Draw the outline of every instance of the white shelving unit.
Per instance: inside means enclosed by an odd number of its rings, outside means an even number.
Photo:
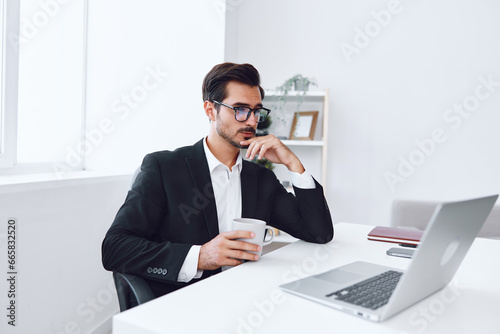
[[[294,91],[289,91],[286,97],[287,101],[284,107],[284,111],[287,115],[289,112],[292,118],[295,111],[308,111],[313,109],[304,109],[307,106],[319,106],[314,108],[314,109],[320,111],[316,128],[321,130],[320,134],[315,136],[314,140],[283,140],[283,143],[294,150],[294,147],[299,148],[309,147],[315,150],[321,150],[321,184],[326,185],[327,165],[327,154],[328,132],[328,117],[329,95],[328,89],[319,91],[309,91],[304,94]],[[282,95],[278,91],[265,91],[264,105],[272,105]],[[302,103],[301,110],[296,110],[297,105],[296,100],[299,96],[299,94],[303,96],[304,102]],[[310,165],[316,163],[313,161],[302,161],[306,165]],[[287,137],[290,129],[288,128]],[[273,115],[271,112],[271,120]],[[321,108],[318,107],[322,104]]]
[[[324,142],[321,140],[305,141],[307,140],[283,140],[283,144],[284,143],[288,146],[324,146]]]

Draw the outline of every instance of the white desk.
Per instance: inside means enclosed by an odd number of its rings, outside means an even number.
[[[408,266],[410,260],[387,256],[385,252],[392,244],[367,240],[366,236],[372,226],[341,223],[335,225],[335,238],[330,244],[320,245],[299,241],[265,255],[257,262],[249,262],[115,316],[113,320],[113,334],[161,333],[239,333],[243,334],[258,333],[398,333],[500,333],[500,241],[477,238],[454,278],[448,286],[383,323],[373,323],[315,303],[281,291],[278,285],[358,260],[373,262],[404,269]]]

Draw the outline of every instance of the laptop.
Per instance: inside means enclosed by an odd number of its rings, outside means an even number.
[[[443,288],[450,282],[494,205],[499,195],[495,195],[470,200],[442,203],[436,209],[425,231],[420,244],[414,253],[410,265],[406,271],[366,262],[355,262],[321,273],[279,286],[285,291],[362,318],[377,322],[383,321]]]

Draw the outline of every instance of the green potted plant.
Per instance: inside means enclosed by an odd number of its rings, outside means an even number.
[[[304,96],[308,90],[310,85],[317,86],[316,80],[313,78],[309,78],[304,76],[300,74],[296,74],[296,75],[288,79],[281,85],[276,87],[276,91],[280,96],[280,101],[284,103],[290,91],[297,91],[298,98],[297,101],[297,110],[303,101]]]
[[[293,86],[295,91],[303,92],[303,93],[307,92],[310,84],[311,84],[316,87],[316,81],[314,78],[310,78],[302,76],[301,74],[298,74],[293,77],[289,80],[293,80]]]
[[[275,166],[274,166],[272,162],[266,159],[267,158],[258,159],[258,156],[255,156],[254,159],[251,160],[251,162],[253,162],[263,166],[268,169],[273,170]]]
[[[269,113],[266,119],[262,122],[258,123],[256,132],[256,136],[264,136],[269,134],[268,128],[269,128],[272,122],[271,118]],[[257,155],[251,161],[255,163],[259,164],[273,171],[274,167],[274,166],[272,162],[264,158],[260,159],[259,160]]]
[[[277,98],[272,106],[274,112],[273,113],[276,121],[286,128],[287,123],[289,122],[289,118],[284,110],[288,97],[290,92],[295,91],[297,92],[297,97],[296,99],[297,103],[296,107],[296,111],[299,111],[301,105],[308,90],[310,86],[317,86],[316,80],[313,78],[306,77],[300,74],[297,74],[292,77],[288,79],[281,85],[276,87],[275,89],[277,96]]]
[[[264,121],[257,124],[256,136],[264,136],[269,134],[268,128],[269,128],[272,122],[270,115],[270,113]]]

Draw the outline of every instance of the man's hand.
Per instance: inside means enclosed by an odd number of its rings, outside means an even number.
[[[266,136],[254,137],[250,139],[240,142],[241,145],[249,145],[247,151],[245,158],[249,159],[253,159],[257,154],[259,158],[265,158],[274,163],[285,165],[289,171],[296,172],[302,174],[305,170],[302,164],[295,154],[277,138],[273,135],[268,135]]]
[[[250,239],[255,237],[255,233],[248,231],[231,231],[222,233],[207,243],[201,246],[198,263],[198,270],[212,270],[217,269],[223,266],[235,266],[244,262],[241,260],[258,260],[259,256],[255,254],[247,252],[248,251],[257,252],[261,250],[260,246],[243,241],[233,240],[243,238]]]

